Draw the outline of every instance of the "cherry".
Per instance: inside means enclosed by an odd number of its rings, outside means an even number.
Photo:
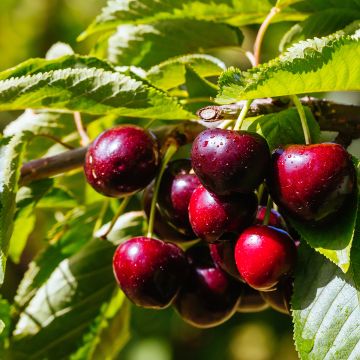
[[[181,249],[173,244],[164,242],[156,239],[145,237],[135,237],[119,245],[115,252],[113,260],[113,268],[115,277],[120,287],[131,301],[137,305],[142,307],[159,309],[164,308],[171,304],[176,296],[186,277],[188,267],[185,255]]]
[[[287,227],[285,221],[279,212],[271,208],[270,213],[269,221],[268,225],[287,230]],[[265,218],[267,207],[265,206],[259,206],[257,212],[256,217],[255,224],[262,225]]]
[[[266,140],[258,134],[244,131],[237,131],[218,129],[207,129],[199,134],[193,143],[191,153],[192,165],[195,172],[204,186],[209,190],[219,195],[226,195],[232,192],[248,193],[254,190],[263,180],[267,173],[270,163],[270,151]]]
[[[154,231],[162,240],[167,241],[179,243],[190,241],[195,239],[196,235],[191,231],[187,236],[179,232],[177,228],[168,223],[163,217],[159,210],[158,206],[156,206],[155,212],[154,227]],[[148,219],[150,215],[151,203],[153,195],[154,184],[152,183],[144,189],[142,200],[143,208]]]
[[[263,311],[269,307],[268,303],[265,301],[260,292],[256,290],[245,284],[243,284],[243,290],[241,296],[241,300],[239,305],[237,311],[243,313],[250,313]]]
[[[208,248],[201,246],[191,247],[186,253],[190,266],[190,271],[186,282],[180,291],[174,304],[177,311],[185,321],[196,327],[207,328],[216,326],[224,322],[232,316],[236,310],[240,300],[241,284],[233,279],[214,264],[210,256]]]
[[[292,279],[288,277],[284,277],[284,278],[280,280],[276,287],[273,291],[261,292],[260,293],[263,299],[275,310],[281,313],[289,315],[290,313],[290,302],[293,289],[293,283]]]
[[[189,205],[189,217],[192,228],[197,236],[209,242],[213,242],[219,239],[224,233],[239,232],[251,224],[254,220],[256,214],[257,204],[257,199],[254,193],[244,194],[234,194],[231,196],[223,196],[221,197],[211,193],[201,185],[192,194]]]
[[[210,253],[214,263],[218,266],[224,271],[232,276],[237,279],[243,281],[240,275],[235,262],[235,256],[234,256],[236,241],[234,238],[229,240],[223,240],[215,243],[209,244]]]
[[[158,200],[159,209],[162,214],[163,218],[167,221],[179,231],[185,235],[193,236],[193,232],[189,220],[188,209],[190,198],[194,190],[200,185],[200,181],[195,174],[190,174],[191,168],[191,161],[187,159],[180,159],[169,163],[166,170],[163,175],[160,186]]]
[[[157,143],[152,134],[137,126],[133,125],[122,125],[106,131],[99,135],[89,147],[86,156],[84,167],[86,177],[88,182],[95,190],[104,195],[114,197],[119,197],[128,195],[136,192],[148,185],[155,176],[159,163],[159,155]]]
[[[298,218],[304,220],[313,220],[318,221],[339,210],[349,195],[353,193],[355,185],[355,170],[350,157],[346,150],[340,145],[331,143],[324,143],[313,145],[290,145],[284,148],[276,150],[273,155],[273,166],[269,181],[270,189],[273,199],[279,206]]]
[[[247,284],[258,290],[267,290],[273,288],[278,282],[282,276],[291,272],[295,264],[296,258],[296,245],[288,233],[280,229],[270,226],[256,225],[246,229],[239,237],[235,249],[235,261],[240,274]]]

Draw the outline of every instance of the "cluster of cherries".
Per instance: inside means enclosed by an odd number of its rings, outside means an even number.
[[[277,150],[271,155],[266,140],[256,133],[218,129],[207,129],[199,134],[192,144],[191,159],[176,160],[169,163],[160,181],[154,223],[155,234],[163,240],[141,236],[133,238],[119,245],[114,254],[113,267],[117,282],[129,299],[138,306],[160,309],[173,305],[184,320],[197,327],[208,327],[215,326],[227,320],[237,311],[259,311],[269,306],[288,314],[292,285],[291,274],[296,263],[297,244],[288,233],[288,229],[282,216],[276,211],[260,205],[254,191],[265,181],[272,198],[283,212],[313,225],[320,221],[326,221],[342,207],[355,188],[355,171],[350,156],[342,146],[332,143],[309,145],[289,145]],[[85,162],[85,172],[88,182],[99,192],[107,196],[122,197],[144,189],[143,200],[145,213],[149,216],[154,190],[153,180],[159,170],[160,159],[157,141],[150,132],[133,125],[122,125],[104,132],[90,145]],[[204,240],[190,247],[185,243],[197,238]],[[186,252],[176,244],[185,244]]]

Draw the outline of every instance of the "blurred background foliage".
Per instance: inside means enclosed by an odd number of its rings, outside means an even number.
[[[223,325],[213,329],[203,330],[193,328],[186,324],[170,309],[158,312],[133,307],[131,321],[131,338],[118,358],[128,360],[202,360],[228,360],[290,360],[298,358],[294,348],[292,336],[292,326],[290,317],[269,310],[256,314],[237,314]],[[89,52],[93,44],[92,38],[80,43],[76,42],[76,38],[99,12],[106,0],[0,0],[0,71],[13,66],[31,57],[43,57],[53,43],[60,41],[70,44],[77,53],[84,54]],[[42,223],[41,216],[37,216],[37,224],[19,264],[14,264],[9,261],[6,283],[2,290],[2,295],[11,301],[19,281],[27,267],[28,263],[43,244],[36,239],[43,239],[46,231],[51,225]],[[278,55],[278,45],[282,35],[291,27],[291,23],[280,23],[271,27],[264,42],[263,59],[267,60]],[[250,66],[238,48],[224,50],[219,50],[213,54],[225,61],[227,65],[236,65],[243,68]],[[251,27],[243,30],[246,34],[244,47],[250,47],[257,29]],[[0,113],[0,128],[6,123],[16,118],[17,113]],[[357,102],[358,99],[348,93],[340,99],[347,102]],[[49,219],[45,215],[43,219]]]

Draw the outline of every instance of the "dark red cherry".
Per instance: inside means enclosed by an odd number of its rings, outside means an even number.
[[[200,185],[200,181],[195,174],[190,174],[191,168],[191,161],[187,159],[181,159],[170,162],[162,178],[159,191],[158,201],[159,209],[164,219],[184,235],[193,236],[193,232],[189,220],[188,209],[190,198],[194,190]]]
[[[286,231],[270,226],[256,225],[246,229],[239,237],[235,249],[235,259],[238,270],[241,276],[246,282],[250,286],[258,290],[267,290],[273,288],[278,282],[282,276],[291,272],[295,265],[297,252],[295,243]]]
[[[273,155],[273,164],[269,184],[270,189],[273,199],[279,206],[298,218],[304,220],[320,220],[337,211],[342,206],[349,195],[353,193],[355,184],[355,170],[349,154],[341,145],[330,143],[312,145],[290,145],[284,148],[276,150]]]
[[[293,290],[293,280],[289,277],[285,277],[280,280],[275,289],[271,291],[261,292],[260,293],[263,299],[275,310],[281,313],[289,315],[290,313],[290,302]]]
[[[153,135],[140,127],[133,125],[122,125],[106,131],[99,135],[89,147],[86,156],[84,167],[86,177],[88,182],[95,190],[104,195],[114,197],[120,197],[134,193],[146,187],[152,180],[155,176],[159,163],[159,155],[157,143]]]
[[[209,242],[213,242],[219,239],[225,233],[239,232],[251,224],[252,224],[255,218],[257,207],[257,199],[254,193],[244,194],[234,194],[230,196],[218,196],[209,192],[201,184],[192,194],[189,205],[189,217],[192,228],[197,236]]]
[[[225,195],[233,192],[248,193],[254,190],[263,180],[267,173],[270,163],[270,153],[268,145],[265,139],[258,134],[245,131],[237,131],[218,129],[207,129],[199,134],[193,143],[191,153],[192,165],[195,172],[204,186],[209,190],[219,195]]]
[[[159,237],[159,238],[165,241],[175,242],[178,243],[187,242],[195,239],[196,235],[191,231],[190,235],[185,235],[179,232],[177,228],[176,228],[170,224],[164,219],[162,214],[160,213],[158,203],[155,212],[154,227],[154,231]],[[153,195],[153,188],[154,184],[153,183],[146,187],[143,193],[142,202],[143,208],[148,220],[150,215],[151,203]]]
[[[137,305],[142,307],[159,309],[164,308],[172,303],[180,288],[183,284],[187,274],[188,266],[184,252],[174,244],[164,242],[156,239],[145,237],[136,237],[125,242],[116,249],[113,260],[113,268],[116,279],[120,287],[131,301]]]
[[[270,214],[268,225],[287,230],[287,227],[284,219],[279,212],[273,209],[271,209]],[[255,224],[262,225],[265,218],[267,207],[265,206],[259,206],[257,212],[256,217]]]
[[[256,290],[245,284],[243,284],[243,288],[241,296],[241,300],[239,305],[237,311],[243,313],[250,313],[259,312],[264,310],[268,308],[269,306],[262,296],[261,296],[260,292]]]
[[[215,265],[212,261],[207,247],[203,246],[190,248],[187,252],[188,259],[190,266],[190,271],[185,284],[181,289],[174,304],[177,311],[185,321],[196,327],[207,328],[216,326],[224,322],[232,316],[237,308],[239,303],[241,290],[241,284],[232,278]]]
[[[236,239],[231,239],[229,240],[222,240],[215,243],[209,244],[210,253],[215,264],[221,268],[221,269],[235,278],[239,280],[243,281],[238,271],[235,261],[235,251]]]

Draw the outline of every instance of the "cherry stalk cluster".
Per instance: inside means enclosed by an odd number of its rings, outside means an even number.
[[[87,180],[95,190],[106,196],[128,199],[134,193],[143,190],[143,208],[149,219],[149,230],[146,236],[141,234],[119,245],[114,254],[113,267],[116,280],[123,291],[134,304],[148,308],[161,309],[172,305],[184,320],[196,327],[211,327],[223,323],[237,311],[259,311],[269,306],[288,314],[292,283],[292,275],[296,262],[298,242],[289,234],[296,234],[277,211],[271,208],[273,200],[283,215],[294,217],[315,226],[320,222],[330,221],[354,193],[355,183],[355,170],[349,154],[341,145],[333,143],[306,145],[288,145],[278,149],[271,154],[266,140],[258,134],[246,131],[213,128],[201,131],[192,142],[191,159],[170,160],[178,149],[177,142],[170,137],[161,152],[156,137],[152,133],[134,125],[122,125],[101,133],[87,150],[84,169]],[[194,246],[192,240],[201,238]]]

